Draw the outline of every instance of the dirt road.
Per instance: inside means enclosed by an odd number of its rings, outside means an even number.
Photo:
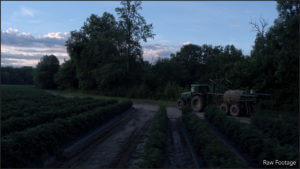
[[[181,111],[174,107],[167,107],[167,115],[169,119],[169,129],[168,148],[167,146],[168,152],[168,161],[165,165],[166,168],[198,168],[202,165],[200,160],[195,153],[188,137],[183,125]]]
[[[138,104],[133,106],[136,110],[130,117],[128,120],[122,122],[113,128],[111,132],[107,135],[102,137],[98,140],[95,141],[85,149],[69,159],[64,159],[58,163],[57,168],[98,168],[121,167],[125,167],[124,159],[124,155],[130,154],[129,150],[134,151],[139,140],[146,129],[149,125],[149,123],[152,118],[154,114],[155,107],[151,107],[150,109],[141,108],[143,106]],[[147,108],[148,105],[143,105]]]

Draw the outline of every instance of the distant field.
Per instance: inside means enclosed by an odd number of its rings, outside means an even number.
[[[2,167],[24,167],[39,166],[45,158],[55,154],[63,147],[70,142],[118,114],[123,112],[132,106],[130,101],[118,101],[114,99],[71,98],[70,100],[60,96],[54,96],[32,86],[6,85],[8,86],[1,86],[1,95],[1,149],[2,157],[1,159]]]
[[[136,103],[142,103],[157,104],[165,106],[176,106],[176,102],[175,101],[165,100],[146,99],[131,98],[121,97],[106,96],[98,94],[91,92],[87,92],[76,90],[68,90],[64,91],[55,91],[64,94],[69,94],[74,96],[83,97],[89,97],[97,99],[110,99],[127,100],[129,99]]]

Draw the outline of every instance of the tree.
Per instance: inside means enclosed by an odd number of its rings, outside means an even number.
[[[25,66],[23,67],[18,68],[10,67],[1,67],[1,84],[13,84],[28,85],[32,85],[33,83],[33,68],[31,67]]]
[[[253,30],[255,30],[259,36],[264,37],[266,30],[265,30],[268,24],[264,18],[260,17],[259,22],[259,24],[255,22],[251,21],[250,20],[250,24],[253,26]]]
[[[140,15],[139,10],[141,10],[141,2],[122,1],[123,8],[115,8],[119,16],[119,21],[116,21],[113,15],[106,12],[103,13],[102,17],[92,14],[86,21],[79,31],[72,31],[70,37],[66,43],[67,50],[76,68],[76,77],[78,80],[78,87],[81,89],[97,89],[102,91],[113,90],[116,88],[127,88],[133,85],[141,83],[144,69],[143,70],[142,48],[140,44],[141,40],[146,41],[148,37],[153,37],[152,28],[152,24],[147,24],[144,18]]]
[[[300,1],[288,1],[278,1],[277,8],[279,15],[275,21],[273,26],[266,32],[264,37],[257,36],[254,47],[250,55],[255,58],[255,65],[257,73],[257,77],[255,78],[256,84],[256,89],[260,91],[270,91],[276,95],[279,104],[291,104],[298,105],[299,95],[298,87],[299,81],[299,25]]]
[[[142,48],[140,44],[141,39],[145,42],[147,41],[147,38],[152,38],[155,36],[152,32],[153,27],[152,24],[147,24],[144,18],[138,11],[142,9],[141,5],[141,1],[132,1],[128,0],[126,1],[121,1],[122,8],[117,8],[115,9],[117,13],[119,16],[119,28],[123,31],[125,40],[125,54],[127,58],[127,68],[129,72],[135,72],[136,63],[137,64],[138,64],[142,62]]]
[[[60,67],[58,71],[55,76],[55,81],[59,88],[62,89],[68,89],[77,88],[78,86],[78,81],[76,77],[76,68],[74,63],[70,60],[66,61],[60,66]]]
[[[119,30],[118,31],[117,23],[113,15],[112,15],[104,11],[102,17],[92,14],[86,21],[79,31],[72,31],[70,38],[66,42],[67,50],[76,68],[76,76],[78,80],[78,87],[82,89],[93,89],[98,86],[95,74],[96,69],[100,69],[104,65],[112,62],[118,58],[120,58],[120,53],[122,49],[122,36]]]
[[[59,68],[59,62],[56,56],[52,55],[46,55],[41,58],[39,63],[37,65],[36,70],[34,76],[34,81],[37,86],[44,89],[51,89],[56,88],[56,85],[54,81],[54,77],[57,72]]]
[[[152,71],[155,77],[152,83],[156,85],[156,88],[163,87],[168,83],[166,82],[174,82],[176,83],[184,86],[185,82],[185,78],[188,74],[188,70],[181,64],[179,62],[175,62],[174,60],[166,58],[162,59],[160,59],[156,61],[155,65],[153,65]]]
[[[192,44],[188,44],[190,45],[185,45],[181,48],[179,52],[177,52],[175,56],[171,58],[172,61],[178,63],[184,67],[184,68],[187,72],[184,77],[184,83],[185,85],[190,84],[196,80],[198,78],[202,71],[200,70],[206,62],[206,55],[203,55],[203,51],[202,47]]]

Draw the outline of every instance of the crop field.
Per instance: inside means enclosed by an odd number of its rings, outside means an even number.
[[[60,152],[63,147],[69,144],[72,140],[76,139],[115,116],[131,107],[132,103],[129,101],[118,102],[117,100],[97,100],[89,98],[72,98],[68,99],[58,96],[53,96],[43,91],[30,86],[1,86],[1,91],[2,95],[1,102],[1,155],[2,153],[1,163],[2,167],[23,167],[42,166],[43,160]]]
[[[94,99],[87,97],[73,97],[67,98],[30,86],[1,86],[2,97],[1,102],[1,167],[18,167],[87,168],[191,168],[260,168],[266,166],[272,168],[282,166],[293,168],[298,167],[299,147],[298,120],[285,113],[276,113],[258,109],[251,119],[251,124],[243,123],[237,119],[226,115],[213,104],[205,108],[204,116],[200,118],[189,107],[184,107],[181,112],[178,108],[136,103],[130,101],[110,99]],[[263,163],[274,160],[278,160],[273,164],[267,165]],[[55,157],[54,162],[48,159]],[[68,151],[73,153],[67,154]]]
[[[209,106],[206,110],[205,116],[207,121],[226,138],[234,145],[247,160],[250,167],[261,167],[266,166],[266,161],[278,161],[268,166],[271,167],[282,166],[284,165],[290,167],[297,167],[299,162],[299,138],[298,119],[297,117],[291,118],[284,115],[275,117],[267,116],[262,112],[256,112],[257,114],[252,117],[250,126],[249,124],[242,123],[237,120],[227,116],[214,106]]]

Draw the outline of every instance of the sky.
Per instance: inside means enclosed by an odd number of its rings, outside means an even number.
[[[171,53],[176,53],[184,45],[189,43],[200,45],[206,44],[223,46],[232,44],[237,48],[242,50],[243,54],[249,55],[255,40],[256,34],[249,22],[252,21],[258,21],[260,17],[264,18],[268,23],[268,27],[272,26],[274,21],[278,15],[275,1],[190,1],[186,2],[180,1],[142,1],[143,8],[140,12],[145,19],[147,23],[152,23],[154,28],[153,31],[155,35],[154,39],[150,39],[146,42],[142,42],[144,59],[153,63],[159,58],[169,57]],[[78,30],[92,13],[102,17],[103,12],[108,12],[118,18],[114,8],[120,7],[120,1],[43,1],[31,2],[21,1],[1,1],[1,66],[36,66],[42,56],[52,54],[56,55],[61,63],[70,58],[66,51],[65,42],[70,35],[70,31]]]

